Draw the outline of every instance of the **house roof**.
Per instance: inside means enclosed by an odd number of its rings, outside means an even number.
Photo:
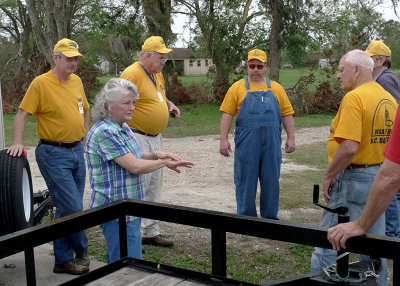
[[[195,59],[200,58],[210,58],[205,56],[204,55],[204,54],[200,52],[193,51],[192,49],[184,48],[172,48],[174,51],[174,53],[170,54],[171,57],[175,59],[187,59],[191,58]]]

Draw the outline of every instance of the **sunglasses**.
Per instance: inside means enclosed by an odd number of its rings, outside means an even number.
[[[256,69],[261,70],[266,66],[264,65],[252,64],[248,64],[248,67],[253,70],[253,69],[258,68]]]

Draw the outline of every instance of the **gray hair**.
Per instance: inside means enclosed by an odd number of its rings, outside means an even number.
[[[61,52],[57,52],[53,54],[59,58],[62,58],[64,56]]]
[[[135,100],[139,97],[136,85],[129,81],[121,78],[111,78],[96,96],[94,107],[92,109],[92,117],[95,122],[102,120],[110,116],[111,107],[114,103],[120,100],[123,95],[120,91],[124,90],[128,91],[135,99]]]
[[[374,56],[378,59],[382,59],[385,60],[383,65],[388,68],[392,67],[391,66],[391,58],[390,56],[376,55]]]
[[[150,51],[141,51],[139,54],[139,58],[142,59],[148,54],[153,54],[156,52]]]
[[[345,54],[343,58],[345,62],[353,66],[358,65],[361,67],[366,69],[372,71],[374,66],[374,63],[370,56],[367,55],[364,51],[357,49],[355,49]]]

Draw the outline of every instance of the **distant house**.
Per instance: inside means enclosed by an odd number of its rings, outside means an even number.
[[[312,54],[310,60],[312,64],[312,65],[317,67],[320,69],[330,68],[330,60],[326,58],[325,57],[323,54]]]
[[[185,48],[173,48],[174,53],[168,54],[172,61],[167,61],[167,69],[172,71],[172,70],[176,71],[180,75],[205,75],[208,73],[209,69],[212,65],[212,61],[211,58],[207,57],[200,53],[194,52],[193,50]]]

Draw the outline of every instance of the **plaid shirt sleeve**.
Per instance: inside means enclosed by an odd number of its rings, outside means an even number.
[[[97,152],[100,157],[105,161],[109,161],[124,155],[130,153],[130,151],[122,138],[117,134],[113,131],[109,129],[102,130],[102,135],[99,139]]]

